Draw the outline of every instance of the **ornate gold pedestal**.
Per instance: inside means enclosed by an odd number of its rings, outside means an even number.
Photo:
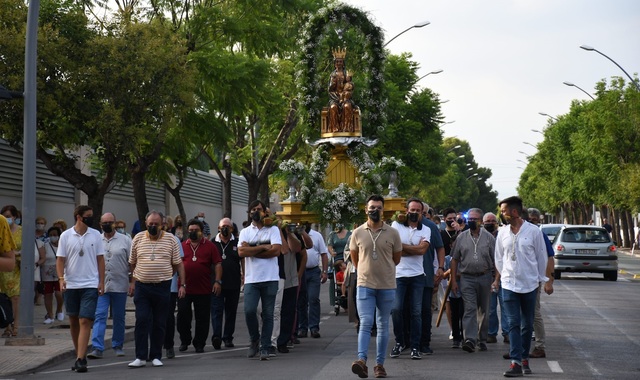
[[[397,211],[404,212],[406,207],[405,206],[405,198],[385,198],[383,215],[385,220],[390,220]]]
[[[318,221],[318,218],[316,214],[308,211],[303,211],[302,208],[305,202],[291,201],[284,201],[280,203],[284,209],[276,214],[282,217],[283,220],[287,220],[296,223],[305,222],[309,222],[313,223]]]

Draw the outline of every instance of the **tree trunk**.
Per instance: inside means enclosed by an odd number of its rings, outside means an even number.
[[[616,245],[618,246],[622,246],[622,241],[620,233],[619,221],[620,213],[617,209],[613,208],[612,211],[612,217],[609,221],[613,228],[612,235]]]
[[[146,230],[145,221],[146,214],[149,212],[149,208],[147,200],[146,192],[145,173],[139,168],[137,167],[130,171],[133,190],[134,195],[134,199],[136,203],[136,207],[141,230]]]
[[[632,242],[631,238],[633,235],[633,231],[630,235],[630,225],[632,231],[632,223],[630,223],[630,212],[626,209],[621,212],[621,227],[623,238],[625,248],[630,248]]]
[[[269,185],[268,178],[267,178],[259,182],[259,199],[267,205],[267,207],[270,207],[270,202]]]
[[[232,208],[231,193],[232,189],[231,185],[232,173],[232,169],[228,161],[225,161],[224,165],[224,176],[221,180],[222,190],[222,199],[223,217],[232,218]]]
[[[244,173],[245,180],[247,181],[247,186],[249,195],[248,196],[247,205],[248,205],[253,201],[257,199],[259,199],[259,184],[258,179],[255,175]]]

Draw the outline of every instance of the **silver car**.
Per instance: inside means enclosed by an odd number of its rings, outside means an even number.
[[[618,260],[616,247],[607,231],[601,227],[590,225],[578,225],[576,226],[567,226],[562,228],[553,243],[555,264],[554,275],[554,279],[560,279],[562,272],[582,272],[603,273],[606,280],[617,281],[618,271]]]
[[[548,239],[552,242],[553,242],[556,236],[560,232],[561,228],[565,226],[564,224],[544,224],[540,226],[540,228],[545,235],[547,235]]]

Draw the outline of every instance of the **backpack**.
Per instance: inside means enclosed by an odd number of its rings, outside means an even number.
[[[14,322],[14,318],[13,313],[11,300],[5,293],[0,293],[0,328],[5,328]]]

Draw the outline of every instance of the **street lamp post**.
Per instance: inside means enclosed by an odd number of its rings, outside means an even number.
[[[535,129],[531,129],[531,131],[542,134],[543,135],[544,135],[543,131],[542,131]]]
[[[526,153],[522,151],[520,151],[518,152],[526,156],[527,159],[530,159],[531,157],[531,155],[529,155]]]
[[[571,82],[565,81],[562,83],[564,84],[571,87],[575,87],[580,90],[588,96],[593,100],[595,100],[595,98],[589,93],[580,87]]]
[[[594,51],[598,53],[612,62],[619,68],[622,70],[635,86],[638,91],[640,91],[640,84],[628,74],[626,70],[623,68],[615,61],[614,60],[598,50],[590,46],[586,45],[581,45],[580,48],[587,51]]]
[[[555,121],[556,122],[558,122],[558,119],[546,113],[542,112],[537,112],[541,115],[549,118]]]
[[[455,146],[450,149],[445,152],[448,153],[452,151],[461,147],[461,145],[457,145]]]
[[[383,49],[385,47],[401,35],[414,28],[421,28],[430,24],[430,22],[428,21],[425,21],[415,24],[404,30],[392,38],[383,45]]]
[[[522,143],[525,144],[533,147],[533,148],[537,149],[538,148],[534,145],[530,143],[525,141],[525,142]]]
[[[456,157],[452,160],[451,160],[450,164],[454,162],[455,161],[460,158],[464,158],[466,156],[463,154],[461,155],[460,155]]]
[[[515,160],[519,162],[520,162],[526,165],[528,165],[528,162],[526,162],[520,159]]]
[[[467,180],[473,177],[479,176],[478,175],[478,173],[475,173],[471,175],[466,178]]]
[[[438,69],[430,72],[418,78],[414,83],[414,84],[418,82],[422,79],[428,76],[433,74],[433,75],[441,73],[445,70],[442,69]]]

